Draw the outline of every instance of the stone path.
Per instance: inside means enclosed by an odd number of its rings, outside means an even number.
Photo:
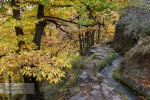
[[[102,60],[106,55],[108,50],[111,51],[112,51],[112,49],[105,47],[94,47],[89,51],[96,54],[96,59],[93,59],[87,63],[84,69],[80,75],[79,76],[78,80],[77,85],[71,88],[69,88],[69,92],[68,93],[65,97],[65,100],[122,100],[122,97],[116,90],[106,79],[102,74],[98,73],[95,67],[96,67],[96,63],[102,61]]]

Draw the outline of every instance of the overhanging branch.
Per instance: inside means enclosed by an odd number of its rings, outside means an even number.
[[[66,22],[78,25],[78,23],[73,21],[60,18],[56,17],[46,16],[43,17],[47,20],[48,18],[53,19],[55,19]],[[81,25],[79,26],[83,26],[87,27],[91,26],[100,25],[104,26],[104,24],[102,24],[99,22],[94,22],[93,24]]]

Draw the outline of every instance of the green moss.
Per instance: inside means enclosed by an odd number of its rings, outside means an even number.
[[[96,54],[95,53],[90,56],[91,59],[95,59],[96,58]]]
[[[145,100],[150,100],[150,97],[144,94],[145,93],[132,86],[127,82],[125,82],[125,81],[121,79],[121,75],[119,71],[120,69],[120,65],[113,73],[113,78],[122,83],[130,88],[137,94],[140,96],[143,96],[147,99]]]
[[[100,71],[106,67],[110,65],[111,65],[112,61],[116,58],[116,56],[114,52],[108,52],[106,57],[104,57],[104,59],[97,64],[98,66],[98,71]]]
[[[136,41],[133,41],[133,40],[131,41],[126,38],[125,40],[122,40],[122,41],[118,41],[118,43],[114,43],[111,45],[117,52],[120,52],[121,55],[123,55],[127,52],[136,44]],[[123,41],[125,41],[123,42]],[[125,42],[125,43],[124,43]]]
[[[118,71],[120,67],[118,67],[113,73],[112,75],[114,79],[118,80],[116,81],[121,81],[121,76]]]
[[[72,88],[72,92],[75,93],[79,92],[80,91],[80,87],[76,86]]]
[[[113,43],[112,46],[116,51],[120,52],[122,48],[122,47],[121,43]]]

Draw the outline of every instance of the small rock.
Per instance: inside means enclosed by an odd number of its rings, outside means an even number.
[[[104,48],[105,50],[109,50],[111,48],[105,47]]]
[[[82,97],[85,97],[87,94],[87,90],[83,91],[82,92]]]
[[[101,82],[101,86],[106,86],[108,84],[102,83]]]
[[[84,84],[80,84],[77,86],[83,87],[87,85],[83,83]]]
[[[91,66],[92,65],[86,65],[85,68],[89,69]]]
[[[105,79],[103,79],[103,82],[108,84],[109,82]]]
[[[90,50],[90,53],[94,53],[98,51],[92,50]]]
[[[103,84],[102,89],[103,92],[108,91],[108,88],[110,88],[106,85],[104,85]]]
[[[89,79],[92,79],[92,82],[99,82],[100,80],[96,77],[92,77]]]
[[[83,97],[81,97],[75,100],[87,100],[89,98],[89,94],[85,94],[87,95]]]
[[[91,49],[95,49],[94,50],[99,48],[96,46],[92,46]]]
[[[109,92],[110,91],[113,91],[115,89],[112,87],[108,87]]]
[[[99,56],[96,56],[96,60],[97,59],[102,61],[103,57]]]
[[[95,85],[97,86],[93,86],[92,88],[97,90],[101,88],[100,87],[99,85]]]
[[[79,75],[79,79],[80,78],[84,80],[87,78],[87,75]]]
[[[89,81],[86,80],[83,82],[87,83]]]
[[[109,91],[113,91],[114,89],[115,88],[105,85],[103,85],[102,90],[105,91],[105,90]]]
[[[91,86],[92,86],[92,83],[87,83]]]
[[[93,95],[94,95],[94,96],[99,94],[100,92],[101,91],[94,90],[89,93]]]
[[[96,73],[96,76],[100,78],[104,78],[104,76],[102,74],[98,73]]]
[[[101,53],[96,53],[96,55],[101,57],[102,58],[106,56],[106,54],[104,53],[99,52]]]
[[[117,96],[113,96],[112,99],[113,100],[122,100],[120,95],[115,95]]]
[[[82,97],[77,99],[75,100],[87,100],[87,97]]]
[[[83,70],[82,73],[84,75],[88,74],[87,73],[86,70]]]
[[[78,100],[78,98],[81,98],[81,93],[77,93],[77,94],[69,99],[70,100]]]
[[[104,97],[109,97],[108,91],[103,91],[103,94],[106,96]]]

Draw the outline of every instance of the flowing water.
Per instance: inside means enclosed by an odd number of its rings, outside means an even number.
[[[128,100],[140,100],[138,96],[135,94],[134,93],[131,89],[121,83],[117,81],[113,78],[112,77],[113,72],[118,66],[121,62],[122,58],[122,56],[119,56],[121,55],[116,54],[116,59],[111,63],[113,64],[103,69],[100,73],[105,76],[105,77],[109,83],[115,87],[115,88],[119,90],[124,94],[127,99]]]

